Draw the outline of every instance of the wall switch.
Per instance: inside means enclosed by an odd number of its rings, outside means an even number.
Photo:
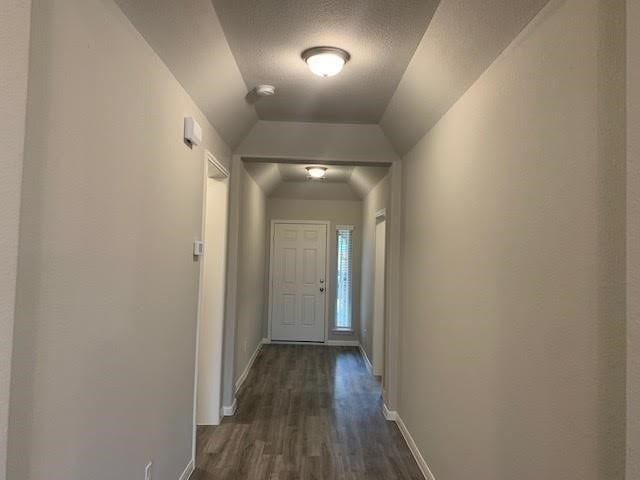
[[[202,256],[204,253],[204,241],[199,240],[195,240],[193,246],[193,255],[196,256]]]
[[[147,480],[152,480],[152,462],[149,462],[145,468],[145,475],[144,479]]]

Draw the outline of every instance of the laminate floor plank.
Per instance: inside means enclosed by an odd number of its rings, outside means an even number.
[[[263,346],[242,388],[238,393],[238,408],[234,417],[225,417],[220,426],[197,428],[196,469],[190,480],[424,480],[422,475],[395,423],[386,421],[382,413],[381,387],[378,380],[370,374],[357,348],[270,344]]]

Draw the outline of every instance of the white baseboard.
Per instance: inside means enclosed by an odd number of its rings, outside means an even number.
[[[178,480],[188,480],[192,473],[194,472],[195,468],[195,463],[193,459],[187,464],[187,465],[184,471],[183,472],[180,476]]]
[[[388,409],[387,405],[383,403],[383,414],[386,420],[396,422],[399,417],[397,411],[393,411]]]
[[[426,480],[435,480],[435,477],[429,467],[417,446],[414,440],[403,421],[398,412],[388,410],[387,406],[383,404],[383,412],[386,419],[390,421],[394,421],[398,426],[421,472]]]
[[[290,341],[271,340],[267,340],[263,343],[267,343],[279,345],[294,345],[317,346],[348,346],[359,347],[359,341],[355,340],[328,340],[324,342],[312,342]]]
[[[248,362],[244,370],[240,376],[235,383],[235,392],[237,392],[240,388],[246,379],[251,368],[259,352],[262,347],[264,340],[261,340],[258,344],[256,348]]]
[[[364,348],[363,348],[361,344],[358,344],[359,348],[368,370],[372,375],[373,373],[373,368],[372,364],[369,359]]]
[[[359,341],[357,340],[328,340],[324,343],[329,346],[348,346],[359,347],[360,345]]]
[[[232,405],[228,406],[223,406],[221,410],[221,416],[233,416],[235,413],[237,409],[237,399],[238,398],[234,397]]]

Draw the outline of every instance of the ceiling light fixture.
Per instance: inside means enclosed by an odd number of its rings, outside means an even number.
[[[306,50],[302,53],[302,57],[313,74],[323,77],[330,77],[336,75],[341,72],[344,66],[350,60],[350,54],[346,51],[342,49],[334,47],[314,47]]]
[[[308,173],[308,178],[315,179],[320,179],[324,178],[326,173],[327,169],[326,167],[312,166],[310,167],[306,167],[306,169]]]
[[[272,96],[275,94],[275,88],[273,85],[263,84],[255,87],[255,91],[257,95],[261,97]]]

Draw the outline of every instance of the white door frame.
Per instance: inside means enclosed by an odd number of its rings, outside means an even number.
[[[197,429],[198,370],[198,362],[200,333],[201,314],[203,294],[204,266],[204,256],[200,256],[198,295],[195,354],[194,371],[193,417],[192,460],[195,466]],[[225,166],[219,162],[211,152],[205,150],[203,165],[203,186],[201,228],[200,238],[206,241],[207,200],[208,178],[228,179],[230,175]],[[227,251],[228,245],[226,245],[222,256],[224,259],[223,271],[226,285],[227,269]],[[222,358],[224,346],[224,336],[219,353],[220,359],[220,364],[222,369]],[[229,205],[229,199],[230,186],[227,180],[227,209]],[[228,235],[229,220],[229,216],[227,212],[225,229]],[[223,295],[223,304],[226,311],[226,295]],[[221,375],[220,384],[221,400],[222,398],[222,377]]]
[[[325,272],[325,298],[324,319],[324,339],[322,343],[325,343],[329,337],[329,328],[328,315],[329,307],[328,303],[332,286],[329,264],[330,254],[330,230],[331,222],[324,220],[275,220],[271,220],[270,233],[269,279],[268,284],[268,331],[267,333],[269,341],[272,341],[272,318],[273,296],[273,268],[275,252],[275,228],[276,224],[294,224],[317,225],[322,225],[326,226]],[[307,343],[315,343],[313,342],[304,342]]]

